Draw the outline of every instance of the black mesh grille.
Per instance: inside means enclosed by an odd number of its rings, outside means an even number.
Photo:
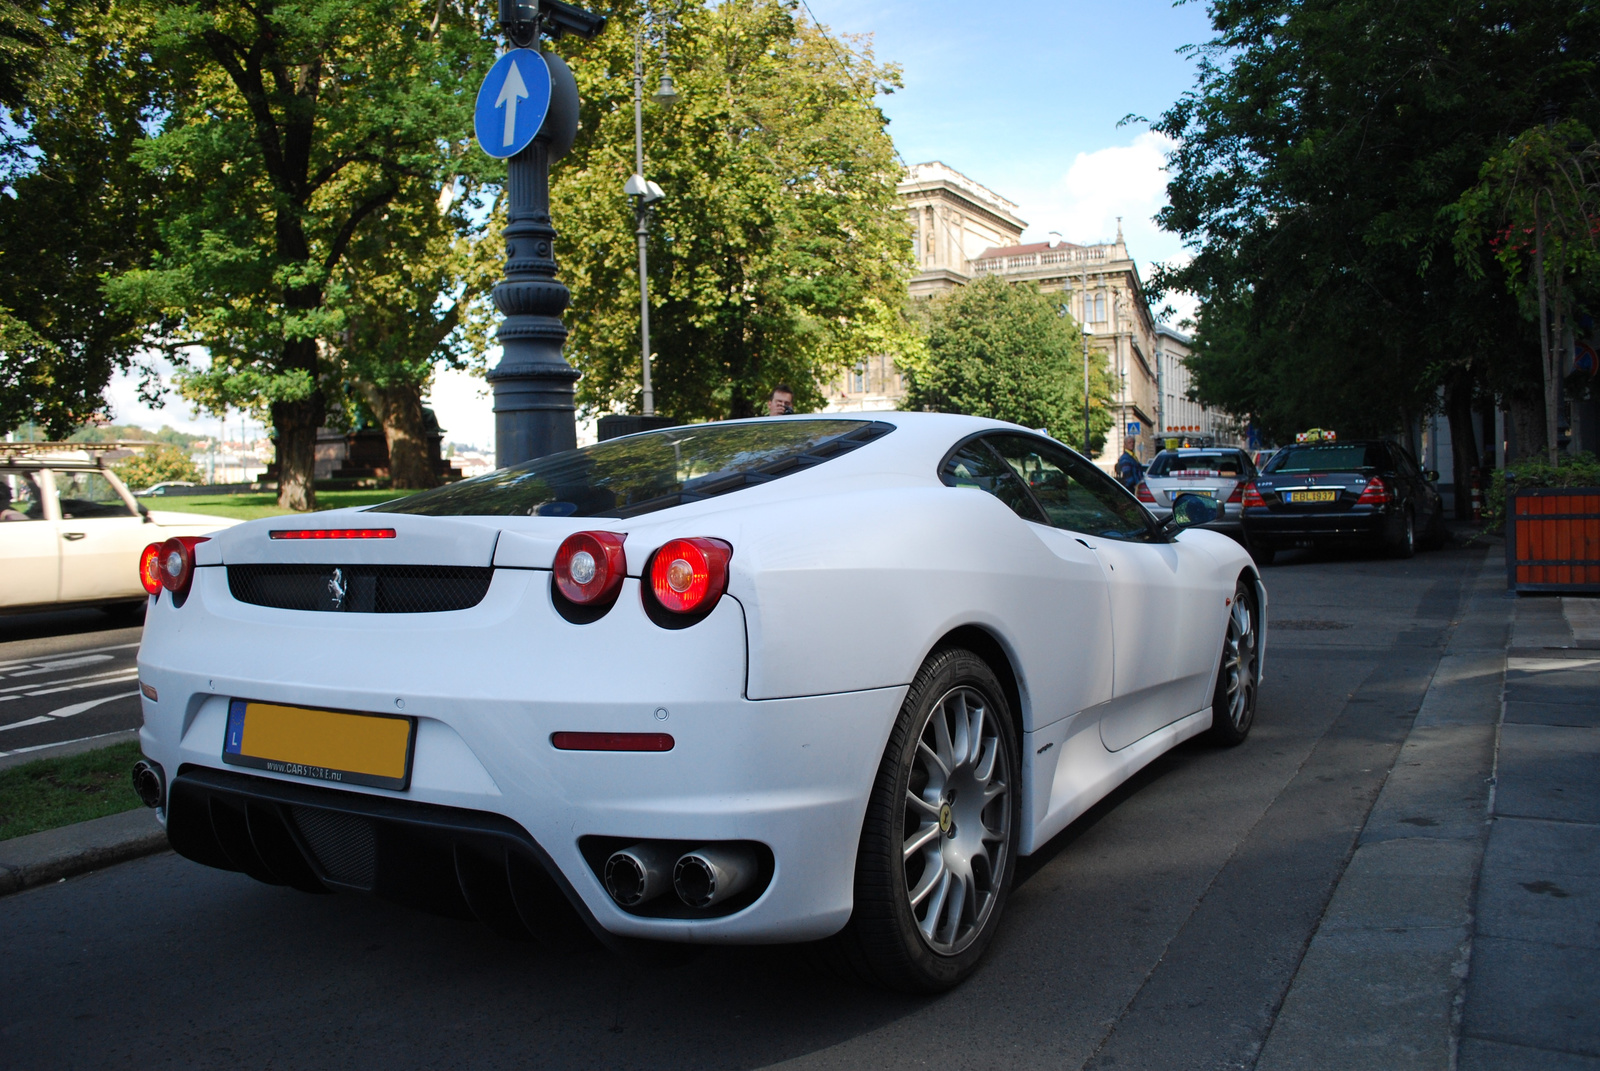
[[[230,592],[237,601],[289,610],[379,613],[427,613],[465,609],[480,603],[489,588],[493,570],[487,567],[413,566],[347,566],[254,564],[227,566]]]
[[[294,805],[291,810],[297,827],[311,848],[327,877],[333,881],[368,889],[373,886],[376,869],[376,837],[371,822],[364,817]]]

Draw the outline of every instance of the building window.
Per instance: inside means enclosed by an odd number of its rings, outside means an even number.
[[[863,393],[867,390],[865,368],[858,367],[854,372],[853,377],[853,391],[856,393]]]
[[[1104,294],[1098,294],[1094,296],[1094,303],[1095,309],[1092,318],[1093,322],[1102,323],[1106,321],[1106,300]]]

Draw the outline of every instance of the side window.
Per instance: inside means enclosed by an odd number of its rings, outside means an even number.
[[[1023,519],[1040,523],[1048,523],[1013,471],[980,440],[972,440],[960,448],[949,460],[941,473],[941,479],[948,487],[973,488],[995,495]]]
[[[989,436],[988,441],[1032,491],[1054,526],[1112,539],[1148,540],[1153,536],[1148,514],[1129,493],[1094,465],[1053,444],[1024,435],[1000,434]]]
[[[62,519],[81,519],[135,516],[133,512],[102,473],[91,471],[54,471]]]
[[[43,498],[36,475],[28,472],[0,473],[0,522],[36,520],[44,520]]]
[[[1390,451],[1398,470],[1403,476],[1413,479],[1421,479],[1421,474],[1419,468],[1413,460],[1407,449],[1391,446]]]

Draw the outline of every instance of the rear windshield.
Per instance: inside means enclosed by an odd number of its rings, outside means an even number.
[[[1358,444],[1312,444],[1288,446],[1280,450],[1268,464],[1265,471],[1270,474],[1355,472],[1383,468],[1385,463],[1382,447],[1377,444]]]
[[[1165,450],[1153,459],[1147,471],[1147,475],[1157,477],[1186,475],[1209,476],[1239,476],[1242,469],[1242,459],[1239,454],[1231,452],[1192,454],[1180,454]]]
[[[707,498],[778,478],[842,454],[893,430],[889,423],[847,419],[789,419],[756,423],[709,423],[642,433],[560,453],[374,507],[373,512],[431,515],[629,517]]]

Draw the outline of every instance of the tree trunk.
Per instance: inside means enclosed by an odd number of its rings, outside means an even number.
[[[271,412],[276,435],[275,450],[279,483],[278,506],[297,511],[310,511],[316,508],[314,483],[316,434],[321,421],[320,398],[315,396],[301,401],[273,403]]]
[[[1534,270],[1536,277],[1543,382],[1545,437],[1549,463],[1553,466],[1557,465],[1556,424],[1556,412],[1559,393],[1559,377],[1553,366],[1555,348],[1550,337],[1550,321],[1544,257],[1544,241],[1541,200],[1535,196],[1535,251]]]
[[[415,384],[402,384],[387,386],[362,382],[359,389],[383,428],[389,452],[391,485],[393,489],[415,490],[438,486],[440,481],[433,467],[427,441],[420,386]]]
[[[1477,435],[1473,418],[1473,385],[1470,373],[1463,370],[1450,378],[1445,387],[1445,403],[1452,444],[1452,460],[1455,514],[1457,520],[1468,521],[1472,519],[1471,498],[1473,483],[1473,471],[1479,468]]]
[[[1538,459],[1545,443],[1545,409],[1542,396],[1538,399],[1514,397],[1507,399],[1506,408],[1511,427],[1510,440],[1506,463],[1509,468],[1515,460]]]

